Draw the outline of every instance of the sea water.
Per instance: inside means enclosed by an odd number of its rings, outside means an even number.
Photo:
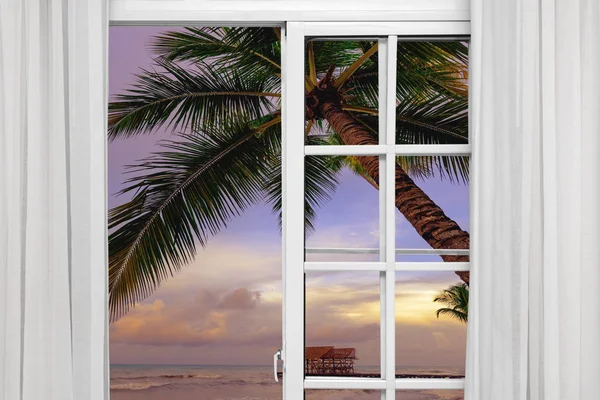
[[[260,400],[282,400],[282,384],[274,382],[272,366],[230,366],[174,365],[111,365],[111,400]],[[380,400],[379,392],[371,390],[311,390],[306,393],[306,400]],[[463,400],[463,390],[404,390],[396,392],[396,400]],[[459,368],[398,367],[397,374],[450,375],[461,375],[465,371]],[[361,367],[363,372],[376,372],[378,367]]]

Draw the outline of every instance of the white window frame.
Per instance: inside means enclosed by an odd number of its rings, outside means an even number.
[[[469,269],[469,263],[414,263],[394,262],[397,251],[407,254],[412,250],[395,250],[395,226],[385,221],[394,221],[395,208],[393,194],[384,189],[394,186],[394,164],[384,161],[395,155],[471,155],[471,145],[395,145],[393,136],[384,132],[394,132],[395,93],[387,92],[386,87],[395,87],[394,81],[395,51],[388,51],[384,57],[383,49],[394,49],[397,36],[452,35],[470,35],[470,0],[386,0],[367,2],[360,0],[275,0],[109,0],[109,17],[111,25],[207,25],[282,26],[282,47],[283,183],[283,318],[284,400],[302,400],[306,389],[374,389],[382,391],[382,399],[394,400],[396,389],[463,389],[464,380],[430,379],[395,379],[395,317],[394,300],[396,271],[436,270],[452,271]],[[304,41],[307,36],[346,36],[350,31],[352,35],[389,37],[380,41],[380,56],[387,59],[388,68],[380,68],[380,98],[387,98],[387,108],[380,113],[380,144],[373,146],[304,146]],[[362,270],[379,272],[381,285],[381,378],[348,378],[304,377],[304,281],[305,271],[323,271]],[[361,249],[362,253],[379,253],[381,262],[351,263],[304,263],[304,155],[360,154],[381,156],[380,166],[382,181],[380,192],[380,223],[381,240],[379,249]],[[334,249],[312,249],[313,252],[330,252]],[[106,154],[106,146],[97,150]],[[98,302],[103,302],[104,297],[96,296]],[[99,292],[106,290],[99,282]],[[429,250],[432,255],[441,251]]]
[[[470,34],[470,23],[457,21],[404,21],[375,23],[353,22],[287,22],[286,69],[284,73],[285,100],[287,117],[284,138],[284,174],[287,181],[295,184],[286,186],[284,201],[285,269],[284,294],[285,324],[283,354],[285,368],[284,381],[284,398],[288,400],[302,400],[306,389],[366,389],[381,390],[381,399],[395,399],[395,391],[406,389],[464,389],[464,379],[396,379],[395,340],[395,275],[397,271],[468,271],[471,263],[417,262],[395,262],[395,254],[468,254],[468,250],[431,250],[395,249],[395,215],[396,211],[394,191],[387,188],[395,188],[395,162],[386,162],[399,156],[428,155],[471,156],[471,145],[396,145],[395,127],[397,48],[398,37],[458,36],[463,37]],[[305,44],[307,39],[317,37],[372,37],[379,38],[379,145],[304,146],[304,86]],[[381,378],[304,377],[305,321],[305,273],[315,271],[375,271],[380,273],[381,333]],[[304,159],[305,155],[380,155],[380,178],[379,199],[381,236],[379,249],[305,249],[304,229]],[[357,253],[368,254],[379,253],[381,262],[304,262],[305,251],[309,253]]]

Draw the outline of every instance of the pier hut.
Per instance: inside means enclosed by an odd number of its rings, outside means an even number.
[[[355,348],[336,348],[333,346],[321,346],[317,347],[305,347],[305,371],[306,375],[354,375],[354,363],[357,358]]]

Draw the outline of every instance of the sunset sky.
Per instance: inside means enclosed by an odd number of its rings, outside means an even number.
[[[200,248],[195,260],[175,277],[167,281],[151,296],[110,327],[110,357],[113,364],[218,364],[263,365],[271,363],[272,355],[281,343],[281,242],[276,216],[272,214],[270,205],[259,204],[231,222],[226,229],[210,240],[206,249]],[[307,277],[307,344],[357,348],[360,365],[379,365],[379,284],[378,273],[315,273]],[[397,275],[396,310],[397,328],[396,355],[398,364],[406,366],[464,366],[466,327],[460,323],[434,317],[437,306],[432,300],[436,292],[458,282],[454,273],[405,273]],[[332,200],[319,211],[315,233],[309,237],[307,247],[375,247],[379,246],[378,193],[372,186],[349,171],[343,171],[338,189]],[[141,68],[149,68],[152,56],[146,47],[151,36],[167,29],[155,27],[110,27],[110,96],[127,88]],[[125,178],[123,167],[157,150],[157,140],[169,138],[169,133],[162,131],[149,135],[142,135],[109,143],[109,208],[128,200],[125,196],[114,197]],[[437,177],[416,183],[464,229],[468,230],[468,187],[443,181]],[[429,248],[398,212],[396,220],[398,248]],[[432,258],[420,257],[424,261]]]

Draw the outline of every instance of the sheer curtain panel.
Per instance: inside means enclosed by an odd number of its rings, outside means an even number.
[[[594,400],[600,398],[600,179],[600,12],[598,0],[473,0],[470,80],[473,150],[473,208],[471,294],[469,313],[466,400]]]
[[[103,0],[0,0],[0,7],[0,377],[0,400],[99,400],[107,398],[106,321],[105,177],[106,83],[107,6]]]

